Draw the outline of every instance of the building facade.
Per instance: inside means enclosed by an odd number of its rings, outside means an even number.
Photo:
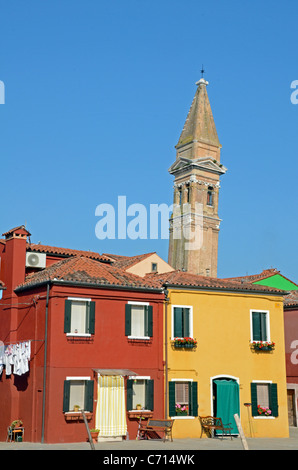
[[[81,411],[85,409],[89,428],[100,428],[99,439],[119,439],[136,437],[138,422],[136,411],[138,403],[143,409],[144,416],[163,416],[163,368],[163,291],[158,285],[113,266],[106,257],[95,259],[82,254],[60,249],[29,246],[27,240],[30,234],[22,226],[6,233],[1,245],[1,273],[6,289],[0,306],[1,310],[0,337],[4,339],[6,358],[3,362],[0,387],[1,414],[0,439],[5,441],[8,425],[17,418],[24,422],[26,440],[34,442],[78,442],[86,440],[87,434]],[[42,269],[29,267],[31,273],[26,272],[26,260],[29,255],[46,252],[50,264]],[[30,344],[31,352],[26,369],[20,369],[15,361],[16,349],[20,349],[26,344]],[[56,263],[51,262],[56,255]]]
[[[274,268],[264,270],[260,273],[252,275],[233,278],[235,281],[257,285],[267,286],[284,290],[287,294],[284,298],[284,319],[285,341],[285,355],[286,365],[287,385],[288,411],[289,425],[298,427],[298,285]]]
[[[200,437],[201,429],[198,416],[220,416],[224,423],[233,423],[233,434],[239,434],[233,417],[236,412],[239,416],[246,437],[288,437],[288,422],[283,313],[283,299],[281,291],[261,286],[248,286],[244,288],[236,282],[222,281],[181,272],[174,272],[159,277],[167,291],[167,299],[164,329],[165,333],[165,356],[166,360],[165,389],[166,414],[175,420],[173,434],[175,438]],[[275,343],[273,349],[267,350],[267,343]],[[266,408],[270,408],[268,412],[260,412]]]

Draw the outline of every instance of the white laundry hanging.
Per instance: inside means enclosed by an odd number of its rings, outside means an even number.
[[[22,375],[29,371],[29,364],[31,353],[31,340],[23,342],[7,345],[4,349],[4,353],[0,359],[0,376],[3,371],[4,366],[6,375],[7,376],[12,374],[17,375]]]

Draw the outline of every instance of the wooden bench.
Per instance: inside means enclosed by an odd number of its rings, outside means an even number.
[[[139,439],[163,439],[163,441],[171,439],[173,442],[172,433],[172,429],[174,420],[168,419],[167,420],[161,419],[148,419],[148,423],[140,425],[139,435]],[[161,432],[162,438],[160,435]]]
[[[220,431],[222,432],[221,437],[229,435],[232,439],[231,431],[232,427],[231,428],[231,423],[225,424],[222,423],[222,419],[219,417],[206,416],[206,417],[199,416],[199,418],[201,426],[201,434],[200,439],[202,435],[204,431],[208,437],[214,437],[214,431]]]

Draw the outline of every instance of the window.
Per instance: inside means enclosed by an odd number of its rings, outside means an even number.
[[[153,336],[153,321],[152,306],[146,303],[129,302],[125,307],[125,335],[131,338],[148,339]]]
[[[156,263],[152,263],[151,266],[151,272],[157,272],[158,268],[158,264]]]
[[[252,416],[257,417],[278,417],[278,406],[277,385],[276,383],[257,381],[259,382],[251,382],[251,387]]]
[[[173,381],[169,382],[169,413],[171,417],[187,415],[188,416],[197,416],[198,414],[197,384],[197,382],[188,380],[181,380],[177,381]],[[186,411],[178,411],[184,409],[185,406]]]
[[[187,198],[186,196],[187,203],[190,203],[191,201],[191,191],[190,186],[188,183],[186,186]]]
[[[93,399],[94,381],[87,377],[68,377],[64,382],[63,410],[63,412],[70,412],[74,410],[74,406],[77,405],[84,411],[93,412]]]
[[[269,320],[269,312],[267,311],[251,311],[251,341],[270,341]]]
[[[172,313],[172,338],[180,338],[191,337],[193,336],[192,315],[192,307],[188,306],[173,306]]]
[[[154,407],[154,381],[147,377],[136,377],[133,379],[127,379],[127,410],[134,410],[140,404],[143,409],[153,411]]]
[[[208,187],[207,196],[207,205],[209,206],[213,206],[213,189],[212,187]]]
[[[64,332],[71,335],[86,335],[94,334],[95,320],[95,302],[93,302],[89,299],[76,299],[74,298],[65,300],[65,311],[64,328]]]

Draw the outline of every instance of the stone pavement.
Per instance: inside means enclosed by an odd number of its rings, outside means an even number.
[[[123,451],[123,455],[134,454],[148,455],[166,452],[168,454],[172,452],[178,455],[179,452],[191,454],[186,451],[217,450],[244,450],[241,437],[231,439],[225,437],[222,441],[220,438],[210,439],[205,438],[201,439],[176,439],[172,442],[161,442],[153,440],[144,440],[140,441],[132,440],[116,442],[95,443],[95,450],[104,451],[103,455],[108,456],[112,454],[120,456]],[[246,438],[248,450],[298,450],[298,428],[290,427],[290,438]],[[8,443],[4,442],[0,442],[0,451],[9,450],[19,451],[24,450],[91,450],[91,445],[87,442],[76,443],[48,444],[22,442]]]

